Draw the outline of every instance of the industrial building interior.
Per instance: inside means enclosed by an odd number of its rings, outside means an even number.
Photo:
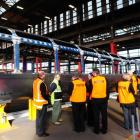
[[[42,70],[49,74],[47,84],[49,85],[53,79],[52,77],[55,73],[59,73],[68,75],[76,71],[86,75],[92,72],[93,67],[97,67],[103,75],[109,75],[110,83],[115,83],[119,78],[116,76],[122,74],[131,70],[135,71],[137,75],[140,75],[140,0],[59,0],[0,0],[0,105],[4,106],[7,117],[10,123],[10,128],[4,130],[0,122],[0,140],[33,139],[31,140],[45,139],[36,137],[35,132],[35,122],[28,118],[28,102],[30,99],[32,92],[32,83],[35,75],[38,71]],[[86,139],[104,140],[108,139],[117,140],[126,140],[131,139],[135,140],[139,139],[140,135],[136,134],[134,138],[131,131],[123,129],[123,113],[118,103],[111,95],[108,105],[108,115],[109,129],[107,134],[96,135],[93,133],[91,128],[86,126],[86,131],[83,133],[76,133],[72,131],[72,122],[70,105],[66,101],[63,105],[63,115],[64,121],[62,125],[58,126],[54,126],[49,122],[48,129],[50,136],[46,139],[53,140],[65,139],[69,140]],[[67,80],[63,76],[62,78],[66,87],[70,80],[69,76]],[[48,115],[51,116],[50,110]]]

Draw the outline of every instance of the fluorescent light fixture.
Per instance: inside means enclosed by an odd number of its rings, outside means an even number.
[[[70,4],[69,6],[68,4],[69,8],[74,9],[75,7],[74,6]]]
[[[45,18],[50,20],[50,17],[46,16],[45,17]]]
[[[126,28],[123,29],[125,32],[129,30]]]
[[[18,9],[23,10],[24,8],[20,6],[16,6]]]
[[[32,27],[32,25],[28,24],[29,27]]]
[[[1,17],[1,19],[5,20],[9,20],[7,18]]]

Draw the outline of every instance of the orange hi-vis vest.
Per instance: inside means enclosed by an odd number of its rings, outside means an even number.
[[[128,104],[136,102],[135,101],[135,99],[132,93],[129,92],[129,89],[130,81],[120,81],[118,84],[118,88],[119,98],[119,102],[122,104]]]
[[[132,77],[132,84],[135,92],[135,96],[138,92],[136,91],[138,90],[137,87],[138,86],[137,83],[138,85],[136,77],[134,74]]]
[[[106,81],[105,77],[98,75],[100,76],[96,76],[91,79],[92,80],[93,90],[92,88],[91,98],[105,98],[107,96],[106,93],[106,88],[107,84],[106,86]]]
[[[140,78],[138,76],[138,84],[140,84]]]
[[[78,79],[71,82],[75,85],[74,86],[73,91],[71,96],[70,99],[71,102],[78,102],[76,103],[81,102],[86,102],[86,89],[85,82],[82,80],[80,79]]]
[[[41,94],[40,87],[40,86],[43,81],[40,79],[38,78],[34,80],[33,85],[33,95],[34,107],[35,105],[36,109],[41,110],[44,104],[48,104],[48,101],[43,98]]]

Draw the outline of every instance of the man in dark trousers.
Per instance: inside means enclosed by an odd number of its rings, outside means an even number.
[[[69,90],[70,100],[72,104],[73,121],[74,123],[74,131],[78,132],[82,132],[85,131],[85,111],[86,107],[85,109],[86,97],[86,86],[85,81],[82,80],[81,75],[82,74],[77,73],[73,75],[72,80],[72,81],[69,86]]]
[[[86,110],[87,114],[87,125],[89,126],[93,126],[94,125],[94,121],[93,110],[91,98],[91,94],[90,91],[89,93],[87,88],[87,90],[87,94],[88,92],[87,96],[87,110],[86,108],[87,112]],[[88,87],[89,81],[90,80],[91,80],[93,76],[91,72],[90,74],[89,72],[88,79],[86,82],[86,86]]]
[[[101,131],[103,134],[107,133],[107,126],[108,128],[107,121],[107,102],[108,98],[107,93],[107,82],[104,76],[100,75],[99,69],[95,68],[93,70],[93,76],[91,80],[89,82],[89,87],[90,91],[88,92],[91,92],[91,97],[93,110],[94,120],[94,128],[93,132],[96,134],[99,134],[100,132],[100,114],[101,116],[101,120],[102,118],[101,125],[102,123]]]
[[[37,110],[36,119],[36,134],[40,137],[44,137],[49,136],[49,133],[46,133],[46,128],[47,112],[47,107],[49,96],[49,94],[47,92],[47,87],[45,83],[44,82],[45,76],[45,72],[43,71],[39,71],[38,73],[38,77],[34,80],[33,85],[33,96],[34,106],[35,106]]]

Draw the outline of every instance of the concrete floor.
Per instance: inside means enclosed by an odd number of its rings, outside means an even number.
[[[108,114],[108,133],[104,135],[102,134],[97,135],[92,132],[92,128],[86,126],[86,131],[82,133],[77,133],[72,130],[72,121],[71,110],[69,109],[64,109],[62,115],[62,116],[64,120],[63,124],[59,126],[55,126],[50,123],[49,122],[48,129],[48,133],[50,133],[50,135],[49,137],[45,137],[39,138],[35,135],[35,122],[33,121],[28,120],[27,117],[21,118],[19,118],[13,121],[12,126],[9,130],[0,130],[0,140],[46,140],[44,139],[51,140],[126,140],[130,138],[131,136],[131,131],[127,131],[122,127],[123,125],[123,118],[121,109],[118,103],[114,101],[109,101]]]

